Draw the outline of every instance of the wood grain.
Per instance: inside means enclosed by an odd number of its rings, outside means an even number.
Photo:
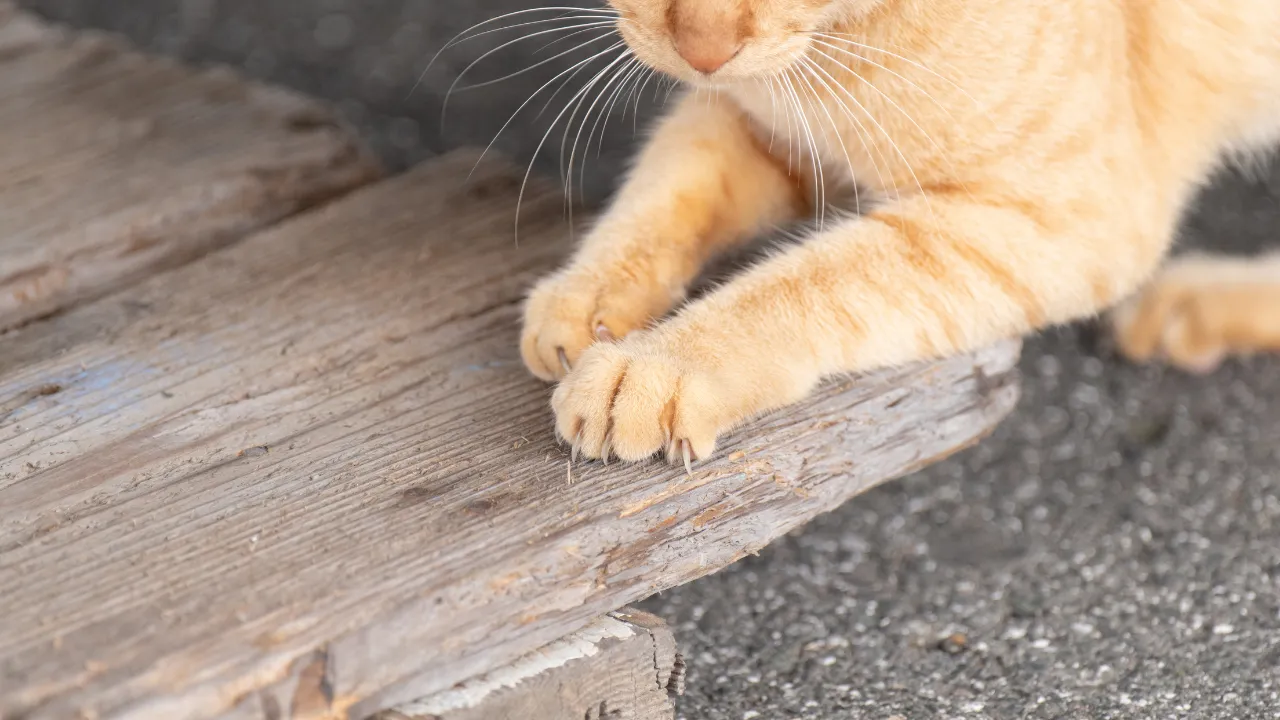
[[[44,24],[0,0],[0,227],[0,331],[78,301],[101,295],[160,268],[177,265],[267,224],[377,177],[377,164],[323,106],[287,91],[257,85],[220,70],[196,71],[161,58],[143,56],[108,36],[67,32]]]
[[[718,457],[695,468],[694,477],[664,464],[574,466],[552,438],[548,389],[522,370],[516,343],[522,293],[570,247],[558,192],[538,186],[525,195],[519,247],[511,232],[521,172],[508,166],[461,153],[349,196],[135,287],[12,333],[0,345],[0,631],[0,715],[6,718],[246,718],[361,717],[453,686],[579,629],[596,617],[658,591],[713,572],[882,481],[910,472],[983,437],[1014,405],[1016,343],[942,363],[833,383],[802,407],[763,419],[726,440]]]
[[[597,619],[582,629],[501,667],[443,692],[377,714],[373,720],[673,720],[675,709],[671,698],[683,691],[684,658],[677,652],[674,636],[661,618],[642,611],[626,608]]]

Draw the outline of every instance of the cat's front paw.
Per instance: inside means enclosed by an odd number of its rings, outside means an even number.
[[[714,374],[652,334],[643,332],[624,342],[597,344],[584,351],[580,362],[556,389],[552,400],[558,436],[572,445],[576,454],[607,460],[612,456],[627,461],[641,461],[663,451],[671,462],[689,462],[712,454],[728,413],[719,398],[726,397]]]
[[[526,303],[521,341],[522,358],[528,369],[536,376],[547,382],[563,378],[577,363],[583,352],[598,340],[619,340],[667,311],[678,298],[678,293],[652,286],[624,271],[615,272],[599,269],[564,270],[544,279],[535,286]]]

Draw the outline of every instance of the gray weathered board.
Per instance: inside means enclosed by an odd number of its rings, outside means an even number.
[[[321,108],[291,94],[141,56],[101,38],[65,34],[32,21],[0,0],[0,326],[16,328],[0,337],[0,718],[272,718],[359,717],[446,690],[564,637],[618,606],[713,571],[874,484],[910,471],[981,437],[1014,403],[1014,343],[943,363],[833,385],[803,407],[762,420],[736,435],[691,478],[663,465],[579,466],[567,484],[567,459],[551,438],[546,388],[522,372],[515,347],[521,292],[569,246],[558,194],[535,186],[525,201],[522,245],[510,242],[519,172],[503,164],[459,155],[323,206],[325,201],[377,176],[376,166]],[[315,204],[321,207],[267,231],[254,231]]]
[[[247,82],[223,70],[196,71],[167,60],[143,56],[102,35],[68,32],[42,23],[0,0],[0,331],[70,303],[105,293],[160,267],[176,265],[275,220],[373,179],[379,173],[374,162],[319,104],[290,92]]]
[[[522,292],[569,247],[558,193],[537,185],[524,200],[520,246],[511,242],[519,170],[487,160],[469,177],[476,156],[465,152],[352,194],[180,268],[9,334],[0,343],[0,712],[6,718],[100,718],[358,717],[433,694],[573,632],[607,611],[723,567],[879,482],[902,475],[981,438],[1015,403],[1015,343],[962,358],[833,384],[804,406],[764,419],[727,439],[717,457],[696,467],[693,478],[663,464],[577,466],[568,483],[566,454],[552,438],[547,389],[521,369],[516,344]]]
[[[378,713],[375,720],[672,720],[675,714],[672,698],[683,691],[685,664],[669,628],[659,617],[629,607],[602,617],[570,635],[519,658],[514,662],[437,694]]]

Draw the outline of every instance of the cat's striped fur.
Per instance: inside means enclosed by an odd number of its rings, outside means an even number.
[[[658,125],[622,190],[566,267],[534,288],[528,303],[521,351],[532,373],[561,383],[553,396],[558,431],[586,455],[638,460],[660,451],[706,457],[723,431],[748,417],[803,398],[823,376],[953,354],[1127,303],[1115,316],[1122,347],[1136,359],[1161,354],[1189,368],[1209,368],[1228,352],[1280,348],[1280,262],[1214,258],[1185,260],[1163,275],[1158,273],[1188,198],[1226,153],[1260,147],[1280,134],[1280,4],[1272,0],[611,0],[622,36],[639,60],[694,87]],[[686,287],[709,258],[765,228],[809,214],[857,182],[860,215],[823,211],[813,235],[654,326],[650,324],[681,301]]]

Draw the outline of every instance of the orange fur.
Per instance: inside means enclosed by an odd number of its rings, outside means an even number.
[[[722,432],[751,416],[801,399],[825,376],[948,355],[1104,310],[1139,290],[1162,261],[1189,194],[1227,151],[1253,148],[1280,135],[1280,4],[1270,0],[613,0],[623,37],[638,59],[697,88],[662,121],[622,190],[566,268],[537,286],[528,302],[522,348],[528,367],[541,378],[562,380],[553,397],[558,430],[587,455],[639,460],[661,450],[708,455]],[[1193,263],[1161,277],[1116,325],[1135,357],[1163,350],[1177,360],[1184,344],[1194,366],[1210,354],[1276,347],[1274,268],[1244,289],[1235,285],[1245,270],[1196,281]],[[821,207],[856,186],[860,216],[825,211],[810,240],[757,266],[653,328],[646,327],[681,301],[685,288],[709,257],[771,225],[797,217],[797,184]]]
[[[1176,260],[1163,270],[1144,292],[1117,309],[1112,320],[1122,351],[1133,360],[1144,361],[1161,356],[1176,366],[1192,372],[1211,372],[1228,355],[1280,350],[1280,255],[1251,259],[1193,255]]]

